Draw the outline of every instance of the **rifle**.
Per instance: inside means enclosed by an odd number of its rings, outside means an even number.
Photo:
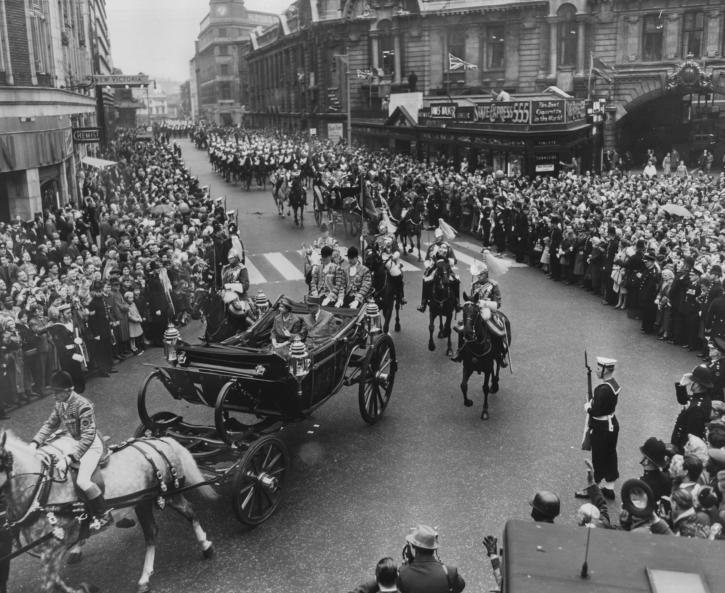
[[[581,444],[581,449],[587,451],[591,451],[591,444],[588,423],[589,418],[587,413],[585,417],[585,422],[584,431]],[[590,402],[592,398],[592,373],[591,368],[588,363],[588,357],[586,349],[585,352],[585,367],[587,374],[587,402]]]

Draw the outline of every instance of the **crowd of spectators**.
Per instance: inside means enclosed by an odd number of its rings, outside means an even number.
[[[184,325],[195,312],[194,293],[210,285],[226,261],[224,247],[236,230],[220,201],[213,201],[183,164],[179,147],[167,140],[174,126],[149,138],[132,132],[120,132],[101,156],[116,163],[100,169],[84,165],[78,175],[79,203],[49,205],[32,219],[0,223],[0,413],[6,417],[9,409],[48,392],[49,377],[56,368],[66,370],[73,375],[76,391],[82,392],[88,375],[107,377],[116,370],[114,364],[151,346],[160,346],[169,322]]]

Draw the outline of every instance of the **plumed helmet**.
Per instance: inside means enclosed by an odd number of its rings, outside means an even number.
[[[50,381],[50,385],[52,390],[64,390],[73,388],[73,381],[71,376],[68,372],[64,371],[57,371],[52,374]]]
[[[240,260],[241,260],[241,255],[237,248],[233,248],[229,250],[228,255],[228,259],[236,258]]]
[[[558,516],[560,512],[560,500],[558,496],[552,492],[543,490],[537,492],[530,504],[539,513],[552,520]]]
[[[434,232],[434,235],[436,239],[438,238],[442,238],[443,236],[443,232],[440,228],[436,228]]]

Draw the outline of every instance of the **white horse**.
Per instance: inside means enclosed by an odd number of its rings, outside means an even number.
[[[66,553],[85,536],[82,532],[82,524],[72,507],[80,502],[64,453],[76,441],[65,435],[36,451],[29,445],[5,430],[0,436],[0,488],[6,496],[8,521],[18,529],[24,544],[35,542],[52,531],[54,535],[34,549],[40,556],[43,567],[41,592],[50,593],[57,589],[66,593],[83,593],[90,590],[84,583],[79,590],[64,583],[60,575]],[[138,593],[151,591],[149,581],[154,569],[155,543],[158,530],[154,520],[153,507],[164,497],[165,503],[190,521],[204,557],[209,559],[213,554],[213,545],[207,538],[189,501],[180,493],[172,493],[174,476],[168,463],[174,466],[177,480],[183,478],[183,486],[194,486],[205,481],[192,455],[171,437],[136,441],[143,453],[130,445],[112,454],[107,465],[101,472],[104,484],[104,494],[110,508],[134,508],[145,537],[146,553],[142,574],[138,584]],[[217,495],[209,485],[196,487],[206,499],[216,499]],[[157,469],[170,490],[168,496],[160,490]],[[59,459],[51,476],[47,462],[51,454]],[[114,500],[122,501],[114,506]]]

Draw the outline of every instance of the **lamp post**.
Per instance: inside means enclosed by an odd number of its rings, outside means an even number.
[[[347,128],[347,143],[348,147],[351,146],[351,112],[350,89],[350,74],[348,54],[334,54],[334,57],[340,60],[345,66],[345,75],[346,97],[346,106]]]

